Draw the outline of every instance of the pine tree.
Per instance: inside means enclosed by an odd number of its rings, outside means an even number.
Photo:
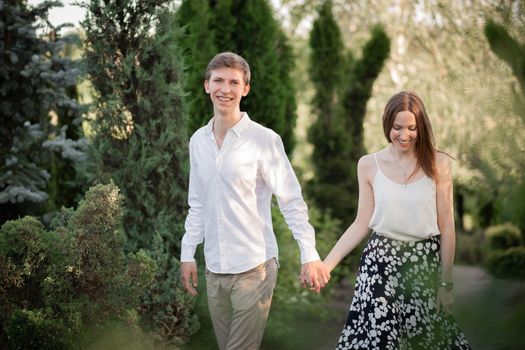
[[[178,343],[195,331],[197,325],[194,317],[186,322],[180,323],[180,314],[190,314],[193,301],[189,302],[180,285],[177,260],[186,212],[188,167],[188,149],[187,114],[183,86],[183,59],[178,44],[182,34],[172,22],[173,18],[163,10],[170,0],[124,1],[105,1],[104,7],[96,0],[88,4],[86,20],[82,23],[86,34],[86,60],[88,64],[90,77],[96,92],[95,119],[93,123],[94,136],[91,155],[97,167],[96,172],[97,178],[103,181],[113,181],[120,189],[125,198],[124,226],[129,244],[128,249],[134,251],[140,248],[148,249],[159,267],[154,283],[144,298],[142,309],[144,318],[150,321],[155,334],[161,341]]]
[[[307,184],[307,191],[320,207],[327,209],[346,226],[356,213],[358,197],[358,188],[356,167],[359,159],[365,152],[363,142],[363,120],[366,110],[366,104],[370,96],[373,83],[381,70],[389,53],[389,40],[381,27],[373,27],[371,39],[364,46],[361,60],[355,61],[351,53],[346,54],[340,31],[333,16],[331,1],[325,1],[319,9],[319,15],[314,23],[310,37],[310,46],[312,50],[310,61],[310,75],[315,87],[315,93],[313,104],[317,119],[309,131],[309,139],[314,145],[312,160],[315,176],[313,180]]]
[[[72,161],[80,161],[84,159],[84,141],[78,133],[72,140],[66,133],[78,128],[83,110],[74,97],[68,96],[68,90],[74,87],[81,73],[78,63],[63,57],[63,50],[68,39],[60,36],[60,27],[54,28],[47,21],[48,11],[55,6],[56,2],[46,1],[35,7],[29,7],[26,1],[3,1],[0,10],[2,21],[0,28],[0,93],[2,97],[0,104],[1,123],[0,132],[0,222],[26,214],[42,214],[45,210],[45,202],[48,198],[47,186],[52,174],[56,174],[51,167],[70,167],[69,172],[75,172],[70,165]],[[71,205],[54,196],[53,201],[48,207],[59,207],[64,204]],[[64,183],[63,188],[69,190],[75,187]],[[58,153],[53,163],[53,151]]]
[[[290,69],[293,65],[293,56],[284,34],[273,16],[272,9],[267,0],[221,0],[215,1],[209,0],[209,5],[212,15],[208,23],[208,27],[204,27],[202,18],[193,15],[187,16],[178,15],[178,23],[188,29],[191,37],[198,38],[201,32],[205,32],[210,37],[214,37],[214,45],[207,46],[198,40],[189,40],[184,43],[186,52],[200,50],[203,46],[207,51],[211,46],[217,51],[213,54],[224,51],[233,51],[244,57],[250,65],[252,76],[250,93],[241,102],[241,109],[248,112],[252,119],[272,129],[281,135],[288,155],[292,153],[295,143],[294,130],[296,118],[296,110],[295,91],[290,74]],[[212,109],[210,101],[207,106],[199,104],[203,109],[190,115],[190,119],[198,118],[198,122],[191,121],[190,125],[202,125],[201,115],[209,119]],[[204,74],[207,62],[189,64],[187,75],[194,75],[193,71],[198,71],[197,76]],[[187,0],[182,2],[179,12],[184,11],[193,6],[193,1]],[[202,89],[202,80],[199,85],[196,81],[189,93]],[[192,96],[188,99],[190,105],[195,104],[192,100],[200,97]],[[204,14],[208,7],[203,5]]]

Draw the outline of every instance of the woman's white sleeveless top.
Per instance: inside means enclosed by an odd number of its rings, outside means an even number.
[[[377,159],[376,154],[373,154],[376,162],[377,171],[373,181],[373,189],[375,205],[372,217],[369,224],[369,228],[378,233],[389,238],[405,241],[414,241],[428,238],[440,234],[437,222],[436,189],[435,181],[426,176],[414,182],[404,185],[391,180],[381,171]]]

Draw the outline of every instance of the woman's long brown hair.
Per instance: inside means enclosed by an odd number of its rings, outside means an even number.
[[[416,151],[417,165],[414,171],[410,176],[411,178],[421,167],[427,176],[435,180],[436,176],[435,156],[436,150],[435,140],[431,124],[422,101],[415,93],[408,91],[401,91],[391,97],[386,106],[382,117],[382,121],[384,134],[388,142],[391,143],[390,134],[396,116],[398,112],[408,111],[414,114],[416,121],[417,136],[416,145]]]

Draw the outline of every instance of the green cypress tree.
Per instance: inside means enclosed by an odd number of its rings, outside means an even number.
[[[389,53],[389,39],[380,27],[373,27],[371,39],[365,44],[361,60],[354,61],[350,52],[345,59],[344,47],[340,31],[333,16],[331,1],[325,1],[319,9],[319,15],[314,23],[310,38],[310,46],[312,50],[310,61],[310,75],[315,87],[313,106],[318,118],[309,131],[309,139],[314,145],[312,161],[315,171],[315,178],[308,183],[307,190],[311,196],[321,208],[327,209],[347,227],[356,213],[358,197],[358,188],[356,167],[358,159],[365,153],[363,142],[363,120],[366,110],[366,104],[370,96],[373,83],[381,70]]]
[[[185,88],[188,98],[189,131],[192,133],[202,126],[206,124],[213,114],[209,98],[204,92],[203,82],[205,78],[205,68],[208,63],[215,54],[216,50],[214,42],[214,32],[209,29],[211,25],[212,17],[208,0],[183,1],[177,12],[176,22],[183,27],[184,35],[179,39],[179,44],[184,50],[185,60],[187,67],[187,72],[185,80]]]
[[[0,93],[2,97],[0,103],[0,117],[2,121],[0,128],[0,222],[26,214],[43,214],[46,209],[45,202],[49,198],[47,186],[51,177],[57,174],[52,167],[53,150],[58,152],[54,164],[63,168],[74,161],[84,160],[83,146],[85,141],[78,141],[79,134],[72,141],[65,132],[77,128],[81,120],[82,109],[75,99],[68,95],[68,89],[74,87],[81,72],[76,62],[63,57],[63,49],[68,39],[60,36],[60,28],[54,28],[47,21],[48,11],[58,4],[48,0],[35,7],[29,7],[26,1],[11,1],[2,1],[0,8],[0,77]],[[66,203],[60,198],[52,197],[54,203],[49,207],[58,207]],[[63,184],[63,189],[73,192],[74,185]],[[70,166],[70,173],[74,171]]]
[[[214,33],[215,37],[215,45],[219,51],[237,51],[237,46],[233,37],[236,30],[237,23],[237,19],[233,14],[233,0],[208,0],[213,13],[212,19],[210,23],[210,31]]]
[[[283,106],[282,111],[284,118],[284,128],[281,135],[282,138],[285,143],[285,148],[288,154],[292,153],[296,145],[295,130],[297,118],[297,105],[295,95],[296,91],[296,87],[292,78],[291,72],[293,71],[295,63],[295,57],[292,48],[289,44],[285,34],[280,28],[278,32],[276,52],[279,58],[279,76],[281,80],[280,84],[280,88]]]
[[[255,120],[279,133],[289,154],[290,150],[290,145],[294,143],[284,137],[287,133],[286,126],[286,117],[295,119],[295,115],[291,116],[285,116],[286,100],[284,99],[282,81],[280,74],[280,58],[277,51],[278,39],[278,24],[273,17],[271,6],[264,0],[256,0],[244,1],[236,0],[231,13],[238,20],[233,37],[236,44],[236,51],[242,55],[251,65],[252,75],[251,90],[249,95],[242,100],[241,108],[247,111]]]
[[[181,315],[190,315],[193,301],[188,302],[189,296],[182,292],[179,277],[177,260],[186,212],[188,167],[188,151],[187,112],[184,98],[182,53],[177,45],[182,35],[173,22],[173,17],[164,11],[164,7],[169,4],[168,0],[129,1],[107,0],[103,5],[98,1],[93,1],[87,5],[87,16],[83,24],[86,35],[86,59],[96,95],[95,118],[93,124],[94,136],[91,155],[97,165],[96,176],[103,181],[112,180],[121,190],[126,199],[126,209],[124,213],[124,226],[130,250],[149,249],[159,268],[154,283],[143,299],[142,312],[158,338],[163,341],[179,343],[198,328],[195,317],[185,317],[181,323]]]
[[[351,166],[345,158],[346,154],[345,150],[349,143],[348,136],[343,129],[344,120],[342,115],[340,99],[342,94],[344,73],[345,69],[344,46],[339,28],[332,14],[332,1],[325,1],[320,8],[318,18],[314,21],[310,37],[310,44],[311,50],[309,72],[315,89],[315,93],[312,103],[317,119],[310,128],[308,134],[309,140],[314,146],[312,160],[315,175],[314,179],[307,184],[307,191],[320,207],[334,212],[337,217],[339,204],[352,200],[352,198],[339,197],[348,193],[341,186],[347,182],[348,175],[351,171]],[[333,199],[337,197],[340,199],[335,206]],[[346,223],[345,216],[341,219]]]
[[[345,186],[347,193],[351,194],[352,198],[351,202],[346,204],[346,208],[342,208],[336,217],[342,219],[344,214],[348,219],[349,212],[351,217],[355,216],[357,209],[357,202],[358,198],[357,191],[358,187],[357,172],[357,163],[360,157],[366,153],[364,146],[363,133],[363,121],[366,114],[366,105],[371,96],[373,85],[382,69],[390,51],[390,41],[387,35],[381,26],[374,26],[371,31],[371,37],[367,43],[363,46],[361,58],[353,64],[349,78],[345,83],[345,92],[342,99],[344,120],[343,127],[344,132],[348,134],[350,143],[347,148],[348,152],[345,155],[347,162],[351,164],[351,172],[348,173],[348,181]]]

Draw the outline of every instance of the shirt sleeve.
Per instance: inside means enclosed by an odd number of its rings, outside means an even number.
[[[302,196],[300,185],[286,154],[284,148],[281,138],[278,134],[272,132],[271,137],[262,159],[261,173],[266,183],[277,199],[281,211],[287,224],[290,229],[300,248],[302,264],[313,261],[320,260],[319,255],[315,247],[315,235],[314,230],[309,222],[307,206]]]
[[[204,238],[203,206],[202,199],[202,184],[199,183],[196,172],[197,172],[197,167],[195,162],[194,147],[192,140],[190,140],[190,172],[188,196],[189,211],[185,223],[185,233],[182,238],[181,247],[181,262],[193,262],[195,261],[194,257],[197,245],[203,242]]]

